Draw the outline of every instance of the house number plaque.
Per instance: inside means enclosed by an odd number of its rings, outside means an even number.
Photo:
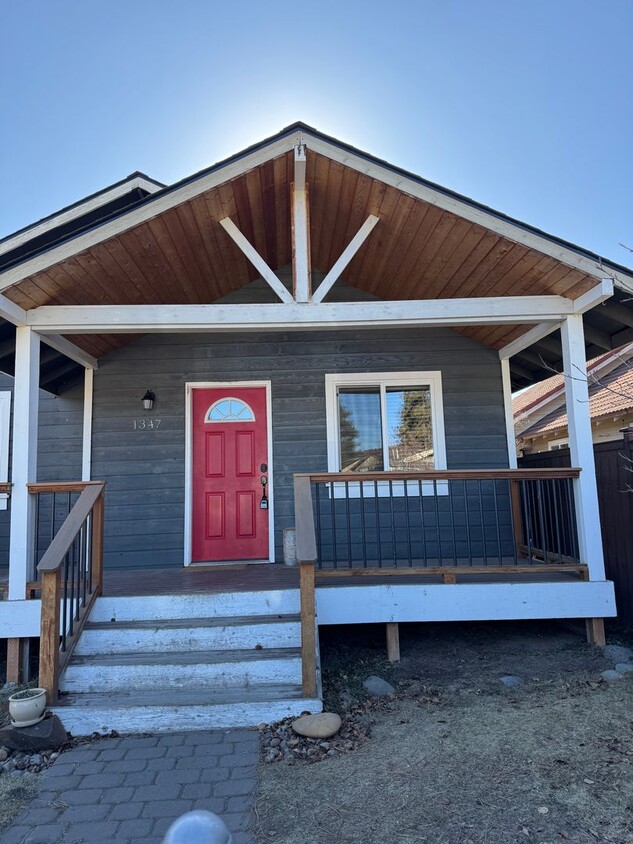
[[[133,429],[137,431],[144,431],[157,430],[160,426],[162,419],[160,418],[138,418],[133,420]]]

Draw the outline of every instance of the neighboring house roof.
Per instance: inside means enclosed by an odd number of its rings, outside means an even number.
[[[633,343],[596,358],[588,363],[589,396],[590,414],[592,420],[617,417],[633,411]],[[565,408],[564,375],[556,374],[550,378],[524,391],[513,399],[513,411],[516,436],[522,440],[530,439],[566,429],[568,422]]]

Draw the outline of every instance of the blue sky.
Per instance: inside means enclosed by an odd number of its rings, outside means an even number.
[[[633,255],[618,245],[620,241],[633,245],[633,65],[630,46],[633,38],[633,3],[628,0],[447,0],[377,3],[322,0],[318,4],[266,1],[231,4],[199,0],[5,0],[0,9],[0,235],[9,233],[139,169],[164,182],[175,181],[299,119],[381,157],[621,263],[633,265]]]

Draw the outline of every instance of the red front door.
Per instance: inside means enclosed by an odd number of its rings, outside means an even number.
[[[269,559],[269,511],[261,507],[264,489],[262,478],[268,479],[266,392],[265,387],[227,387],[194,390],[192,403],[193,451],[192,562]]]

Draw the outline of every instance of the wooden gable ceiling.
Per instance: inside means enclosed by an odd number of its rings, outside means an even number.
[[[343,281],[383,299],[422,299],[479,296],[557,294],[575,298],[596,284],[595,279],[544,254],[360,172],[308,149],[306,178],[309,188],[312,267],[327,273],[369,214],[376,214],[381,220],[345,271]],[[294,174],[292,150],[230,180],[33,275],[5,291],[5,295],[27,310],[45,304],[185,304],[212,303],[256,279],[257,273],[218,222],[228,215],[274,270],[291,263],[290,186]],[[488,345],[499,348],[528,327],[502,325],[463,329],[471,336]],[[129,341],[130,337],[73,336],[73,341],[98,357]]]

